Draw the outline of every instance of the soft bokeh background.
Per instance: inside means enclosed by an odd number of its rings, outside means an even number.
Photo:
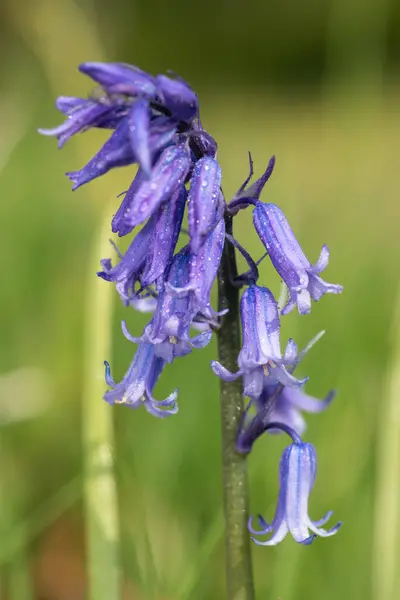
[[[37,136],[36,127],[50,127],[61,121],[53,106],[55,96],[88,94],[91,83],[77,73],[76,65],[83,60],[122,60],[156,73],[171,69],[187,78],[200,95],[203,122],[219,143],[225,191],[231,195],[248,175],[247,151],[251,149],[258,174],[275,152],[278,164],[262,198],[281,204],[312,261],[326,241],[333,255],[325,279],[346,286],[342,297],[325,297],[307,318],[294,314],[285,319],[283,335],[304,344],[323,327],[328,332],[303,363],[301,370],[311,376],[307,391],[321,398],[334,386],[340,394],[326,413],[308,418],[307,438],[318,448],[319,472],[309,511],[317,519],[329,508],[345,523],[338,536],[303,547],[288,539],[275,549],[252,547],[257,598],[291,600],[396,599],[400,594],[396,565],[399,560],[399,419],[400,385],[396,384],[395,307],[399,273],[400,27],[400,4],[389,0],[268,1],[209,0],[199,3],[135,0],[0,0],[0,219],[1,293],[0,380],[1,472],[0,551],[1,593],[11,600],[76,600],[85,599],[84,519],[82,509],[82,408],[87,340],[88,292],[95,274],[92,245],[105,208],[130,183],[132,168],[121,169],[73,193],[64,172],[78,168],[94,153],[102,136],[93,132],[73,140],[59,153],[55,141]],[[221,502],[218,383],[207,366],[216,349],[214,344],[174,364],[165,372],[157,388],[159,398],[180,386],[180,413],[163,423],[142,412],[115,408],[115,458],[120,512],[125,599],[203,599],[224,597],[223,529]],[[278,459],[286,441],[279,437],[266,437],[258,443],[250,459],[251,509],[271,518],[276,500]],[[119,322],[123,316],[137,335],[145,321],[116,303],[112,366],[118,379],[129,365],[134,348],[120,333]],[[237,235],[257,257],[263,252],[250,227],[250,216],[244,215]],[[260,270],[263,282],[279,293],[279,281],[265,260]],[[103,367],[98,361],[98,387],[102,389]]]

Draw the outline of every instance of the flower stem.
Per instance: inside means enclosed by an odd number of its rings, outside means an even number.
[[[221,380],[220,387],[222,431],[222,458],[224,505],[225,520],[227,596],[229,600],[253,600],[254,596],[249,535],[247,528],[248,514],[248,487],[246,463],[246,456],[236,452],[236,439],[244,408],[241,386],[241,381],[227,383]],[[239,289],[232,283],[237,274],[235,250],[231,243],[225,243],[224,250],[218,276],[219,302],[219,311],[228,308],[229,312],[222,318],[221,326],[218,332],[218,351],[220,363],[234,372],[237,368],[237,358],[240,347]],[[232,216],[226,216],[225,220],[227,233],[232,236]]]

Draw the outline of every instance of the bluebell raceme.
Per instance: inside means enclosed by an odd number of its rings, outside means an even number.
[[[84,167],[67,173],[75,189],[115,168],[138,165],[130,186],[123,194],[120,206],[111,219],[111,230],[120,237],[134,234],[124,255],[117,250],[116,259],[102,258],[98,276],[113,284],[127,308],[150,313],[150,320],[142,332],[131,332],[123,321],[123,333],[137,348],[130,366],[121,382],[115,384],[106,361],[106,382],[110,388],[103,397],[111,405],[119,404],[135,409],[143,406],[150,414],[162,418],[177,413],[177,389],[162,401],[154,398],[153,389],[164,368],[180,357],[208,345],[226,311],[217,311],[211,302],[211,290],[218,276],[223,253],[229,243],[240,250],[249,264],[249,271],[239,275],[232,284],[244,288],[240,303],[242,346],[237,358],[238,370],[232,373],[219,361],[211,361],[212,371],[227,383],[242,378],[244,395],[248,402],[245,416],[237,435],[237,452],[249,453],[259,436],[285,431],[294,441],[283,453],[280,468],[280,492],[275,516],[270,526],[260,517],[261,530],[257,531],[249,524],[250,532],[268,536],[258,544],[271,545],[279,543],[289,531],[297,542],[309,544],[316,535],[325,537],[337,532],[338,526],[324,531],[321,522],[310,521],[307,510],[308,496],[315,482],[316,456],[313,446],[301,440],[306,425],[302,412],[317,413],[329,407],[333,393],[320,401],[306,394],[304,388],[308,378],[298,379],[293,372],[312,343],[301,353],[291,338],[283,348],[281,340],[281,318],[297,306],[301,315],[311,312],[311,300],[319,301],[325,293],[341,293],[341,285],[326,283],[319,275],[328,265],[329,251],[324,245],[319,258],[313,266],[306,257],[283,212],[277,205],[259,200],[273,170],[276,158],[271,158],[264,173],[252,183],[253,163],[250,155],[250,174],[228,204],[222,192],[222,172],[217,155],[217,142],[200,122],[198,96],[185,81],[177,77],[153,76],[128,64],[87,62],[78,68],[98,86],[88,98],[61,96],[55,105],[66,118],[57,128],[40,130],[42,134],[56,137],[60,148],[75,134],[98,128],[111,131],[109,138]],[[276,271],[288,288],[288,301],[282,311],[270,290],[258,283],[257,263],[233,236],[232,223],[244,208],[253,211],[254,227]],[[181,228],[186,211],[189,230]],[[179,236],[185,236],[185,244],[178,246]]]

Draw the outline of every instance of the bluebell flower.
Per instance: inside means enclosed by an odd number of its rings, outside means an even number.
[[[166,363],[163,359],[156,356],[154,352],[154,347],[152,344],[140,343],[133,360],[122,381],[116,384],[111,376],[109,364],[105,361],[106,371],[106,382],[112,389],[105,393],[104,398],[110,405],[119,404],[123,404],[131,408],[135,409],[143,405],[148,412],[154,416],[162,418],[176,413],[178,409],[176,402],[177,394],[177,390],[171,393],[165,400],[159,401],[155,400],[153,396],[153,389]]]
[[[57,137],[59,149],[74,135],[91,127],[115,129],[121,117],[126,111],[126,107],[122,104],[113,103],[109,100],[105,98],[102,102],[92,99],[87,99],[72,97],[59,97],[56,103],[57,108],[67,116],[67,120],[59,126],[49,129],[39,129],[39,132],[44,135]]]
[[[135,179],[125,195],[123,203],[124,205],[124,213],[120,216],[128,227],[134,227],[141,224],[164,202],[170,199],[175,192],[184,186],[186,177],[189,171],[191,163],[187,150],[183,145],[167,147],[162,153],[152,171],[150,178],[141,178],[138,186]]]
[[[156,85],[157,95],[160,102],[173,116],[181,121],[189,122],[198,114],[198,102],[197,95],[183,79],[175,79],[159,74],[156,78]]]
[[[339,294],[343,289],[340,285],[326,283],[319,275],[327,266],[329,259],[329,251],[326,245],[323,246],[320,256],[313,267],[308,260],[295,237],[281,209],[274,204],[257,202],[253,215],[254,225],[259,236],[266,249],[275,268],[289,289],[289,299],[281,314],[287,314],[297,305],[300,314],[308,314],[311,309],[311,298],[316,302],[326,293]]]
[[[103,87],[104,90],[110,95],[120,95],[136,97],[141,96],[148,98],[154,98],[156,91],[156,86],[154,77],[134,66],[127,64],[121,63],[84,62],[79,66],[79,70],[83,73],[87,75]]]
[[[141,278],[141,283],[144,288],[157,281],[161,276],[164,280],[168,278],[169,270],[180,232],[187,195],[185,187],[181,185],[172,195],[169,201],[162,204],[154,215],[155,219],[155,225],[152,231],[149,241],[145,266]]]
[[[166,109],[170,114],[182,121],[189,122],[195,117],[198,111],[198,104],[197,95],[183,79],[175,79],[162,75],[154,77],[136,67],[122,63],[87,63],[82,64],[79,69],[101,85],[106,92],[111,95],[122,95],[136,97],[140,96],[156,102]]]
[[[254,535],[260,536],[269,535],[268,540],[262,541],[252,537],[253,541],[258,545],[275,545],[282,541],[290,531],[296,542],[307,545],[311,543],[316,536],[327,537],[334,535],[342,524],[340,522],[328,530],[322,528],[332,515],[331,511],[318,521],[312,521],[308,514],[308,499],[315,482],[317,466],[315,449],[311,444],[303,442],[297,435],[286,428],[280,427],[292,435],[294,442],[284,450],[280,463],[279,476],[280,487],[276,512],[270,525],[260,515],[258,519],[261,530],[253,527],[253,517],[249,519],[249,531]],[[271,427],[278,426],[280,424],[271,424]]]
[[[251,398],[247,405],[237,437],[237,448],[239,452],[249,453],[254,443],[266,430],[271,434],[280,433],[281,429],[270,429],[270,422],[277,422],[293,431],[299,436],[303,434],[306,428],[306,423],[300,411],[318,413],[324,411],[330,404],[335,396],[335,392],[331,390],[324,400],[320,401],[306,394],[303,389],[284,385],[278,382],[274,376],[264,375],[261,394],[255,398]],[[315,343],[326,333],[322,331],[313,338],[300,353],[294,352],[294,359],[289,368],[291,375],[297,366]]]
[[[169,279],[166,284],[167,289],[178,296],[186,296],[188,292],[192,292],[197,300],[198,311],[211,320],[215,317],[222,313],[216,313],[213,309],[211,305],[210,295],[213,284],[216,278],[221,259],[225,238],[225,227],[224,218],[220,220],[211,232],[209,232],[205,240],[200,247],[197,253],[192,253],[190,244],[187,248],[187,258],[189,265],[189,278],[185,281],[181,281],[180,285],[175,284]]]
[[[122,300],[127,304],[135,295],[135,285],[140,282],[141,276],[145,268],[149,253],[149,244],[157,224],[157,215],[153,215],[147,222],[134,238],[124,255],[119,255],[120,259],[117,265],[113,266],[110,258],[101,260],[102,270],[96,274],[104,280],[116,283],[116,288]]]
[[[244,389],[243,393],[251,398],[256,399],[262,394],[264,376],[269,374],[276,382],[293,387],[301,387],[307,379],[297,380],[285,367],[296,364],[297,354],[296,344],[290,338],[283,357],[280,348],[280,328],[279,313],[277,303],[269,289],[255,285],[250,285],[244,292],[241,299],[240,308],[242,328],[242,347],[238,357],[238,363],[239,369],[237,373],[232,373],[216,361],[212,361],[211,365],[214,372],[225,381],[233,381],[243,375]]]
[[[129,302],[136,296],[136,292],[147,287],[156,282],[167,278],[173,255],[179,235],[183,216],[187,193],[185,188],[181,187],[175,191],[170,200],[159,207],[152,215],[144,226],[133,239],[124,256],[120,255],[120,262],[113,267],[110,259],[103,259],[101,263],[104,270],[98,272],[98,276],[108,281],[115,282],[117,290],[124,302]],[[140,283],[139,289],[135,291],[136,283]]]
[[[129,215],[129,208],[132,196],[137,192],[144,180],[146,180],[146,176],[142,168],[139,167],[131,184],[129,189],[130,193],[128,196],[126,192],[122,192],[123,199],[118,209],[112,218],[111,227],[113,233],[117,233],[120,238],[130,233],[134,229],[134,225],[132,225],[126,220]]]
[[[221,184],[221,169],[216,159],[208,156],[206,156],[197,161],[194,167],[190,182],[190,189],[188,199],[188,224],[191,250],[196,255],[207,236],[221,218],[223,211],[224,202],[220,188]]]
[[[114,129],[118,130],[118,135],[109,140],[100,151],[82,170],[68,173],[74,184],[74,189],[115,167],[138,162],[148,177],[154,162],[157,158],[157,151],[169,144],[179,129],[182,133],[196,129],[201,140],[202,129],[198,124],[192,128],[192,120],[198,116],[198,105],[197,96],[186,82],[160,75],[155,78],[135,67],[121,63],[84,63],[78,68],[102,86],[102,91],[89,99],[61,96],[56,103],[57,108],[67,116],[67,120],[56,128],[38,130],[43,134],[57,137],[60,148],[74,134],[94,127]]]
[[[68,172],[67,175],[73,183],[73,190],[90,181],[106,173],[111,169],[117,167],[125,166],[134,162],[135,158],[129,137],[129,125],[126,120],[122,120],[117,126],[114,132],[101,149],[81,170]]]
[[[265,377],[262,393],[256,402],[257,415],[267,424],[271,422],[277,422],[285,424],[301,436],[306,431],[306,422],[301,413],[303,411],[307,413],[319,413],[325,410],[331,403],[335,396],[335,391],[330,391],[323,400],[319,400],[305,393],[302,389],[298,389],[286,386],[282,386],[272,381],[272,384],[269,377]],[[278,433],[281,431],[269,429],[269,433]]]
[[[190,264],[190,249],[186,245],[173,259],[168,277],[171,286],[160,291],[153,317],[144,330],[143,335],[139,338],[135,338],[128,332],[125,322],[123,322],[123,331],[126,337],[133,342],[144,342],[153,344],[155,355],[171,363],[175,357],[183,356],[191,352],[191,348],[204,348],[211,340],[212,332],[209,328],[192,338],[190,336],[190,328],[199,311],[199,305],[193,292],[189,290],[184,296],[175,294],[170,290],[175,286],[180,287],[188,281]]]
[[[310,413],[318,413],[324,411],[330,404],[335,396],[335,392],[331,391],[324,400],[320,401],[306,394],[302,390],[278,384],[273,377],[265,376],[261,395],[255,399],[251,399],[246,408],[241,425],[238,432],[236,445],[239,452],[246,454],[250,452],[256,440],[267,431],[270,434],[279,434],[283,430],[279,428],[274,429],[270,427],[270,423],[277,423],[288,428],[299,436],[303,435],[306,428],[306,423],[301,413],[303,411]]]

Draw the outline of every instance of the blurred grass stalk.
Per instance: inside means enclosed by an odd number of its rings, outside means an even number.
[[[118,503],[112,451],[114,439],[113,432],[113,411],[102,399],[105,385],[102,370],[104,358],[110,356],[111,349],[114,288],[95,276],[99,257],[106,256],[109,251],[110,208],[106,207],[103,223],[96,234],[89,263],[87,301],[85,324],[86,345],[85,349],[83,399],[83,427],[82,431],[84,454],[84,494],[86,514],[86,545],[88,566],[89,588],[88,598],[94,600],[119,600],[120,596],[121,575],[120,571]]]
[[[398,562],[400,547],[400,286],[399,284],[391,333],[393,335],[392,360],[387,375],[387,379],[382,391],[382,396],[378,399],[380,420],[378,424],[377,449],[375,513],[374,523],[375,527],[373,545],[372,569],[373,581],[373,597],[377,600],[398,600],[400,590],[400,579],[398,571]]]
[[[8,525],[10,532],[8,536],[1,534],[0,559],[0,569],[6,564],[14,561],[21,565],[21,561],[18,557],[21,548],[25,548],[46,529],[50,526],[81,499],[81,482],[80,478],[75,478],[60,488],[54,496],[50,498],[36,511],[24,519],[14,517],[14,521],[12,530]],[[10,496],[10,491],[11,485],[3,488],[5,479],[3,470],[1,474],[0,487],[0,497],[2,501],[2,510],[0,514],[0,532],[6,532],[1,523],[8,523],[8,514],[7,510],[8,504],[4,503],[5,494],[8,488],[8,496]]]
[[[27,548],[21,547],[8,569],[7,586],[10,600],[34,600],[35,595],[33,588],[33,582],[31,576],[30,567]]]
[[[20,519],[20,508],[22,493],[18,486],[12,485],[15,481],[16,475],[13,471],[17,468],[11,456],[7,456],[3,443],[3,436],[0,428],[0,452],[2,467],[0,474],[0,497],[1,501],[0,522],[0,538],[3,542],[11,537]],[[0,596],[4,587],[7,591],[10,600],[33,600],[34,597],[30,572],[30,568],[27,544],[26,545],[24,536],[21,543],[17,545],[14,552],[7,555],[4,562],[0,562]]]
[[[3,429],[8,425],[0,420],[0,455],[1,459],[0,488],[1,509],[0,514],[0,539],[3,545],[7,539],[13,539],[14,531],[21,519],[21,490],[12,484],[19,475],[14,472],[18,467],[8,454],[3,441]],[[34,596],[30,570],[29,553],[25,535],[21,535],[21,542],[16,544],[14,552],[6,553],[4,560],[0,560],[0,597],[5,586],[10,600],[33,600]],[[0,148],[0,175],[7,164],[13,151],[26,132],[29,125],[29,114],[18,112],[18,102],[13,91],[15,81],[11,80],[8,84],[8,92],[0,95],[0,107],[2,115],[7,115],[3,132]]]
[[[113,301],[113,289],[97,278],[96,274],[99,258],[108,254],[109,248],[108,238],[111,209],[107,206],[99,229],[96,234],[89,262],[87,301],[85,328],[86,342],[84,368],[83,409],[84,486],[86,513],[86,548],[88,564],[89,590],[88,598],[95,600],[118,600],[120,596],[119,536],[118,507],[112,455],[113,433],[112,412],[102,400],[104,389],[103,360],[110,356]],[[94,27],[94,15],[89,15],[71,0],[56,2],[49,0],[35,0],[28,4],[24,10],[10,0],[8,7],[16,26],[21,32],[22,36],[40,60],[54,95],[58,96],[70,80],[74,81],[76,65],[84,59],[102,60],[101,45]],[[70,44],[71,30],[80,44]]]

